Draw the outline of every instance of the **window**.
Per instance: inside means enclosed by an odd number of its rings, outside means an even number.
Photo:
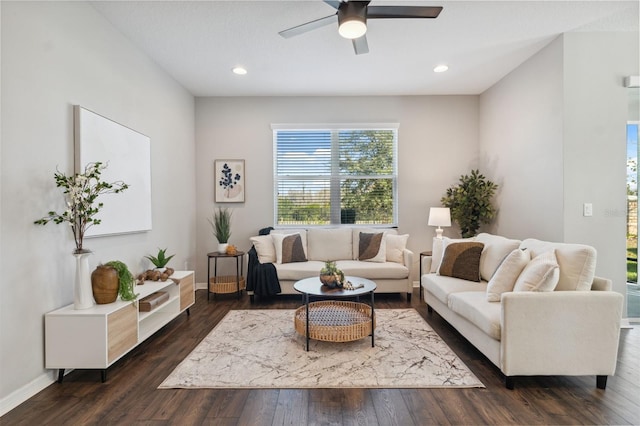
[[[321,126],[307,127],[284,125],[273,125],[274,147],[275,225],[292,225],[365,224],[370,225],[397,225],[397,124],[378,125]]]

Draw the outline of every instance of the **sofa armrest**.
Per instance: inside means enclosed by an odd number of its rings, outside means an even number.
[[[616,365],[622,312],[624,299],[621,294],[611,291],[555,291],[553,292],[519,292],[503,293],[501,301],[501,370],[506,376],[529,375],[614,375]]]
[[[421,263],[422,261],[422,269],[421,269],[423,274],[427,274],[430,273],[432,263],[433,259],[432,256],[422,256]],[[418,278],[421,280],[421,277]]]
[[[405,248],[403,251],[403,262],[405,266],[409,269],[409,278],[411,278],[411,272],[412,270],[414,253],[410,250]]]

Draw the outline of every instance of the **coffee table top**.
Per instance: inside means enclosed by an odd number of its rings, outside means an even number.
[[[294,289],[300,293],[318,296],[345,297],[349,297],[356,296],[373,292],[377,287],[376,283],[368,279],[352,276],[345,276],[345,281],[350,281],[355,286],[362,284],[365,286],[352,290],[347,290],[343,288],[335,288],[331,289],[323,285],[318,276],[300,280],[293,284]]]

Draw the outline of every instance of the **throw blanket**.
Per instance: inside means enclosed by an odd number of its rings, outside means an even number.
[[[253,291],[255,295],[262,296],[268,296],[280,293],[281,289],[275,267],[272,263],[261,264],[258,259],[257,250],[252,246],[248,253],[247,288],[248,291]],[[259,235],[268,235],[273,228],[272,227],[260,229]]]

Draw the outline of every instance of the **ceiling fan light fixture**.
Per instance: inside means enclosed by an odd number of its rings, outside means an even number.
[[[341,3],[340,8],[338,11],[339,34],[343,37],[349,39],[354,39],[362,37],[367,32],[366,17],[366,6],[360,4],[361,2],[350,1],[352,2]]]
[[[349,39],[355,39],[361,37],[365,34],[367,29],[366,24],[362,21],[356,19],[352,19],[341,23],[339,27],[339,34],[343,37]]]

